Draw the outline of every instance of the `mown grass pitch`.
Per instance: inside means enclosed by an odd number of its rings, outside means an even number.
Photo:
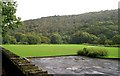
[[[66,55],[74,55],[78,54],[76,52],[79,50],[84,48],[85,47],[99,47],[104,48],[108,50],[108,57],[106,58],[120,58],[118,54],[118,52],[120,48],[114,47],[109,47],[97,46],[93,46],[78,44],[79,45],[75,44],[59,44],[55,45],[49,44],[43,44],[39,45],[2,45],[3,47],[18,55],[22,57],[27,57],[31,56],[34,57],[32,56],[36,57],[40,56],[38,57],[47,56],[51,56]]]

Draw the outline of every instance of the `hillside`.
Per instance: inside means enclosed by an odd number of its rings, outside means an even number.
[[[56,35],[59,37],[57,38],[61,37],[62,42],[60,43],[76,43],[73,39],[77,34],[78,32],[81,36],[84,32],[86,34],[93,35],[99,38],[104,35],[105,39],[108,40],[112,40],[112,36],[113,37],[118,34],[118,10],[104,10],[106,11],[92,12],[82,14],[74,15],[57,16],[55,16],[43,17],[38,19],[28,20],[24,21],[24,25],[19,27],[15,32],[18,32],[22,34],[29,35],[27,34],[35,35],[41,37],[41,36],[43,37],[47,37],[50,42],[51,42],[51,36],[55,34]],[[14,37],[14,35],[16,33],[11,32]],[[84,41],[81,43],[88,43],[87,41],[85,42]],[[69,41],[64,41],[64,40],[68,40]],[[79,37],[78,41],[80,39]]]
[[[117,12],[119,11],[115,10],[109,10],[111,11],[105,10],[107,11],[93,12],[87,13],[76,15],[60,16],[59,16],[43,17],[43,18],[31,20],[24,21],[25,27],[26,25],[26,30],[24,31],[29,32],[33,32],[31,31],[38,33],[45,33],[45,32],[49,33],[58,32],[62,34],[68,32],[70,32],[70,30],[84,30],[90,33],[97,34],[91,29],[95,29],[94,30],[96,29],[99,30],[101,28],[103,29],[99,31],[102,31],[98,33],[100,33],[105,30],[110,29],[110,30],[108,31],[113,30],[114,33],[116,29],[114,29],[118,27],[117,26],[114,26],[118,24],[117,23],[118,19],[117,16],[118,18]],[[114,25],[113,28],[114,27],[113,29],[112,26],[112,25]],[[96,27],[98,26],[99,28]],[[103,27],[105,28],[102,28]]]

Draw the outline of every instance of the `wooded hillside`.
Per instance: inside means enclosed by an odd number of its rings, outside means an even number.
[[[16,43],[34,44],[39,43],[54,43],[52,44],[59,43],[82,43],[99,44],[120,44],[120,41],[117,39],[120,39],[120,35],[118,33],[118,10],[106,10],[104,11],[95,12],[83,13],[85,14],[72,15],[58,16],[60,15],[55,16],[43,17],[38,19],[28,20],[24,21],[24,25],[19,27],[19,28],[14,31],[10,31],[9,35],[5,38],[11,38],[9,39],[6,39],[9,41],[5,41],[3,38],[3,43],[11,43],[13,42]],[[14,37],[14,41],[13,38],[10,37]],[[11,39],[12,41],[12,42],[9,40]]]

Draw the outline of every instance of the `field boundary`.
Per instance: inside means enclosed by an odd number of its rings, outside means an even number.
[[[57,57],[61,57],[65,56],[63,57],[68,56],[79,56],[75,54],[71,55],[64,55],[52,56],[38,56],[34,57],[36,56],[25,57],[29,59],[36,58],[44,58]],[[100,59],[113,60],[120,60],[120,58],[93,58],[96,59]],[[91,58],[92,57],[82,56],[81,57]]]
[[[57,57],[70,56],[78,56],[76,54],[73,54],[69,55],[62,55],[50,56],[29,56],[25,58],[46,58],[53,57]]]

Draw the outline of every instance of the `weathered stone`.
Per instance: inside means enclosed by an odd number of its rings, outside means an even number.
[[[12,63],[12,65],[15,65],[18,69],[19,71],[20,69],[24,76],[25,73],[25,76],[48,76],[48,75],[47,71],[42,71],[42,69],[39,69],[37,65],[36,67],[34,63],[33,65],[29,60],[25,58],[21,58],[15,54],[11,52],[10,51],[3,48],[2,51],[2,52]]]

